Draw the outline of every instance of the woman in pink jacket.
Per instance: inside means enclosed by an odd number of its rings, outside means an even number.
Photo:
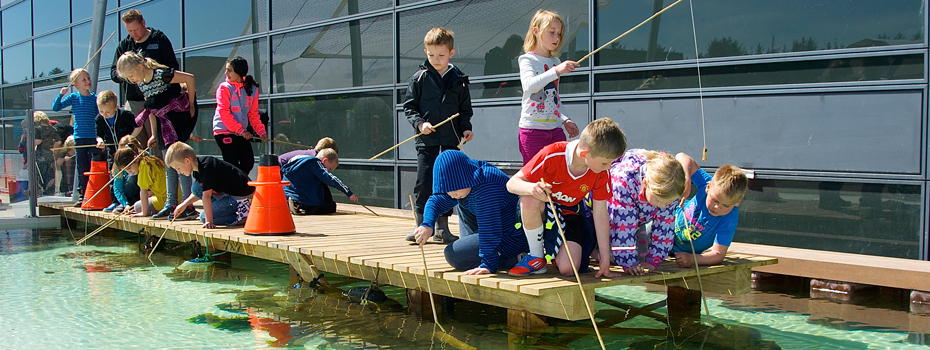
[[[248,71],[248,62],[243,58],[238,56],[227,61],[225,68],[226,81],[220,84],[216,91],[216,110],[213,120],[213,134],[218,146],[222,152],[223,160],[232,164],[248,174],[254,166],[254,157],[250,140],[254,137],[248,130],[249,124],[263,141],[268,141],[264,126],[260,120],[258,108],[258,85]]]

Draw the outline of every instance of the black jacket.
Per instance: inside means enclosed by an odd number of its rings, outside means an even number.
[[[439,127],[435,132],[417,138],[417,147],[426,146],[457,146],[464,131],[473,129],[470,120],[473,114],[468,86],[468,77],[457,68],[453,66],[443,77],[431,66],[427,60],[411,78],[404,100],[404,113],[417,133],[421,132],[416,127],[423,122],[429,122],[434,125],[439,123],[456,113],[461,113],[458,117]]]
[[[126,99],[130,101],[143,101],[145,98],[137,86],[120,77],[116,69],[117,62],[119,58],[123,53],[132,51],[140,54],[145,57],[151,58],[159,63],[175,69],[180,69],[172,44],[166,35],[159,30],[148,27],[151,32],[148,38],[143,43],[136,43],[129,35],[120,41],[115,54],[110,71],[111,80],[121,85],[121,89],[125,89],[124,91]]]
[[[104,143],[111,144],[116,144],[123,136],[131,134],[133,130],[137,127],[134,116],[131,112],[121,109],[117,109],[115,113],[114,127],[111,129],[103,116],[98,114],[95,119],[96,136],[104,140]],[[111,155],[115,154],[117,146],[106,146]]]

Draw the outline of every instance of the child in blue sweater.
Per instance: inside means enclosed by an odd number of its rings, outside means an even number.
[[[88,72],[83,69],[75,69],[69,76],[70,80],[78,91],[68,95],[67,87],[63,88],[53,101],[52,110],[57,112],[66,107],[72,106],[75,146],[96,145],[95,119],[98,113],[96,94],[90,91],[92,83]],[[76,148],[76,161],[79,174],[79,182],[76,189],[83,196],[88,178],[84,173],[90,170],[91,157],[101,151],[97,148],[89,147]]]
[[[460,233],[460,238],[447,246],[445,250],[446,260],[456,269],[471,275],[494,273],[501,269],[510,269],[519,262],[518,254],[529,251],[526,235],[518,226],[519,220],[517,213],[520,197],[511,193],[506,188],[509,177],[497,168],[483,161],[471,159],[461,151],[449,150],[441,152],[434,163],[432,193],[425,206],[423,221],[414,232],[416,240],[422,246],[434,232],[434,224],[440,214],[450,210],[458,204],[462,229]]]
[[[281,164],[281,172],[283,180],[292,182],[283,188],[293,215],[319,215],[336,213],[336,204],[328,187],[333,187],[338,189],[346,195],[352,201],[358,203],[358,198],[344,183],[331,173],[339,164],[339,159],[336,151],[331,148],[326,148],[319,151],[316,156],[298,155],[293,157],[285,164]]]
[[[723,260],[734,235],[738,220],[738,207],[748,186],[748,179],[744,172],[736,166],[726,164],[718,168],[712,177],[697,164],[688,154],[680,153],[675,158],[682,164],[687,176],[683,198],[687,198],[692,183],[696,186],[697,192],[694,197],[685,201],[677,210],[674,231],[675,239],[672,251],[680,268],[693,266],[695,259],[702,266],[718,264]],[[697,255],[692,255],[692,245],[693,240],[693,248]]]

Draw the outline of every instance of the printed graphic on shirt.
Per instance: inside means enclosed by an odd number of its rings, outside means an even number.
[[[554,81],[549,83],[541,90],[530,95],[530,104],[533,108],[530,113],[534,121],[541,122],[555,122],[559,120],[560,116],[559,109],[561,105],[558,93],[558,78]],[[548,64],[544,64],[544,72],[536,71],[534,72],[537,76],[552,68]]]
[[[694,241],[701,237],[704,225],[696,221],[694,213],[696,205],[694,201],[687,201],[683,211],[684,213],[684,220],[676,220],[674,232],[676,240],[676,244],[683,245],[687,244],[690,241]]]

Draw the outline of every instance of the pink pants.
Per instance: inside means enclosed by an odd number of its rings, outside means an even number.
[[[565,133],[562,127],[548,130],[536,129],[531,129],[519,128],[519,147],[523,160],[524,165],[528,163],[543,147],[553,143],[567,140]]]

